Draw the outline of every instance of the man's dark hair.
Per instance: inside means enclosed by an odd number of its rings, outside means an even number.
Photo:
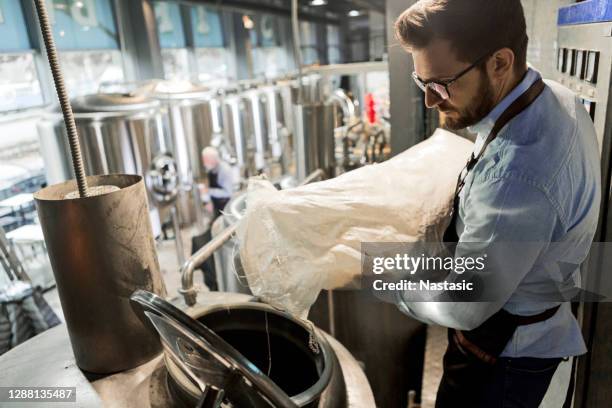
[[[463,62],[473,63],[488,52],[493,52],[502,48],[510,48],[515,54],[515,70],[519,71],[525,68],[528,39],[524,12],[520,0],[420,0],[400,15],[395,24],[396,37],[406,49],[421,49],[427,47],[433,39],[449,40],[457,58]]]

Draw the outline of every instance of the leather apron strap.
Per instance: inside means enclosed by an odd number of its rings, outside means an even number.
[[[453,202],[453,207],[450,215],[451,221],[444,234],[443,242],[448,243],[457,243],[459,240],[456,230],[456,219],[458,211],[459,200],[459,196],[462,190],[465,185],[465,181],[469,173],[481,158],[489,144],[496,138],[498,134],[510,121],[521,113],[535,101],[545,88],[543,80],[541,78],[536,81],[503,112],[497,120],[479,152],[477,156],[472,153],[466,165],[459,175],[457,181]]]

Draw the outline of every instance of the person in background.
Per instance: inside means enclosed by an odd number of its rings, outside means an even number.
[[[213,217],[210,221],[210,226],[203,234],[192,236],[192,255],[205,245],[212,240],[212,224],[220,215],[231,198],[234,191],[234,178],[232,170],[229,164],[222,160],[217,149],[210,146],[203,149],[201,153],[202,162],[207,172],[208,181],[208,185],[199,187],[203,202],[209,202],[206,206],[208,211],[213,213]],[[218,290],[214,261],[213,257],[209,257],[202,265],[201,269],[203,273],[206,286],[212,291]]]
[[[208,187],[201,189],[201,193],[206,194],[210,200],[203,201],[210,201],[213,208],[209,208],[214,215],[213,220],[220,216],[221,212],[229,201],[234,191],[234,181],[231,167],[221,159],[216,148],[209,146],[202,150],[202,162],[207,172],[208,180]]]

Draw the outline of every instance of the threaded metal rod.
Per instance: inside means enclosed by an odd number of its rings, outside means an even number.
[[[88,197],[88,189],[75,121],[60,65],[53,37],[51,25],[49,21],[45,0],[34,0],[39,20],[40,27],[46,50],[49,64],[52,74],[57,95],[59,100],[67,131],[73,166],[77,182],[80,197]]]

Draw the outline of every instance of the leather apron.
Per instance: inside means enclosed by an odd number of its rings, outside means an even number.
[[[511,339],[518,326],[531,324],[546,320],[556,313],[558,306],[532,316],[520,316],[511,314],[501,309],[477,328],[469,331],[462,331],[454,329],[448,329],[448,338],[449,344],[443,359],[444,375],[437,395],[436,408],[473,406],[478,395],[478,387],[487,379],[498,357]],[[494,140],[501,129],[534,102],[546,86],[540,78],[504,111],[494,125],[478,155],[471,155],[466,166],[458,177],[450,223],[444,235],[444,243],[453,254],[459,239],[456,230],[456,223],[460,199],[459,195],[465,184],[466,177],[483,155],[488,145]]]

